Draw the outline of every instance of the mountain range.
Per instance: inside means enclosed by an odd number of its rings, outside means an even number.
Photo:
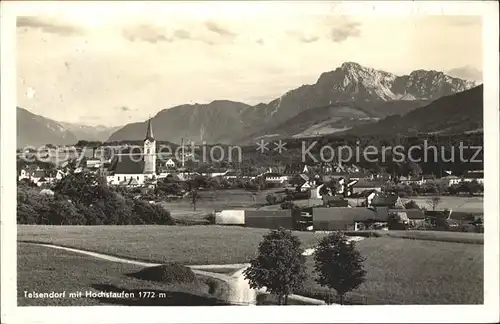
[[[353,134],[357,136],[370,135],[389,135],[402,134],[409,135],[421,133],[442,134],[451,134],[483,131],[483,84],[471,89],[458,93],[440,98],[423,107],[411,111],[404,115],[391,115],[375,123],[367,125],[358,125],[348,130],[346,133]]]
[[[92,126],[82,124],[63,122],[59,122],[59,123],[78,138],[78,140],[97,141],[105,142],[110,136],[110,135],[123,126],[115,126],[111,127],[102,125]]]
[[[437,124],[447,127],[447,131],[468,131],[482,123],[482,87],[476,87],[474,82],[450,76],[442,72],[435,71],[417,70],[402,76],[363,66],[357,63],[347,62],[334,70],[322,73],[314,84],[300,86],[267,103],[253,105],[227,100],[215,100],[208,104],[183,105],[161,110],[152,119],[155,139],[179,143],[182,138],[186,141],[232,144],[252,143],[261,138],[279,138],[319,136],[334,133],[368,134],[394,132],[435,132]],[[29,145],[37,146],[49,143],[56,145],[75,143],[79,140],[102,141],[140,140],[144,138],[147,121],[128,124],[122,127],[90,126],[56,121],[30,113],[25,109],[17,107],[18,147]]]
[[[77,141],[77,137],[65,128],[59,123],[55,121],[32,113],[27,110],[17,106],[17,148],[20,148],[28,146],[33,146],[37,148],[46,144],[60,145],[75,144]]]
[[[438,98],[470,89],[475,86],[474,82],[453,77],[437,71],[417,70],[407,75],[400,76],[387,72],[362,66],[353,62],[346,62],[333,71],[322,73],[315,84],[303,85],[284,94],[268,103],[262,103],[252,106],[244,103],[225,100],[217,100],[207,104],[182,105],[160,111],[152,120],[156,140],[166,140],[179,143],[182,137],[188,141],[214,143],[249,143],[261,137],[276,137],[297,136],[329,133],[346,130],[359,124],[373,123],[392,114],[402,115],[414,109],[421,107]],[[112,134],[108,140],[113,141],[142,139],[146,128],[146,121],[126,125]]]
[[[112,133],[121,127],[92,126],[60,122],[38,115],[34,114],[23,108],[17,106],[17,148],[29,146],[33,146],[37,148],[46,144],[59,145],[71,145],[77,143],[78,140],[97,141],[106,141]]]

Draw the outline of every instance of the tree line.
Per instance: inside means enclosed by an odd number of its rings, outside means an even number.
[[[71,173],[52,186],[50,190],[46,189],[42,190],[26,181],[19,182],[17,192],[17,224],[69,225],[131,225],[150,224],[173,225],[174,221],[169,212],[162,207],[139,199],[134,199],[127,195],[123,195],[109,187],[101,177],[91,173]]]

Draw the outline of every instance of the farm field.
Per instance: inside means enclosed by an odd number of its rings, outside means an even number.
[[[450,196],[440,196],[441,200],[437,208],[437,209],[441,210],[446,209],[450,209],[453,211],[457,211],[471,213],[477,213],[482,214],[484,211],[484,206],[483,197],[479,196],[468,197]],[[427,200],[431,197],[416,196],[414,197],[402,198],[403,203],[408,201],[413,200],[421,207],[430,208]],[[348,198],[349,203],[351,206],[355,206],[364,200],[361,198]]]
[[[473,304],[482,303],[483,293],[483,245],[433,241],[427,236],[423,240],[417,239],[422,232],[408,232],[406,239],[393,237],[382,237],[366,238],[356,244],[366,260],[367,282],[350,295],[356,303],[381,304]],[[269,230],[232,227],[205,226],[18,226],[18,240],[43,242],[94,251],[107,254],[156,262],[174,261],[185,264],[226,264],[244,262],[255,256],[257,247],[263,236]],[[310,277],[304,289],[296,294],[320,299],[326,291],[315,283],[313,277]],[[296,232],[305,248],[312,247],[323,234]],[[445,233],[446,239],[458,234],[455,240],[467,241],[465,235],[472,237],[480,237],[478,233]],[[308,265],[311,275],[313,267],[312,257],[308,257]],[[442,241],[442,236],[437,235],[434,239]]]
[[[484,210],[483,201],[483,197],[465,197],[445,196],[441,196],[441,201],[438,206],[438,210],[449,209],[453,211],[451,216],[453,219],[453,212],[457,212],[479,214],[483,214]],[[427,201],[430,197],[413,197],[402,199],[403,203],[413,200],[421,207],[429,209],[430,208]],[[349,205],[354,207],[361,203],[364,199],[360,198],[347,198]],[[310,200],[294,200],[293,202],[300,207],[310,206]],[[263,206],[258,209],[266,210],[279,210],[281,209],[280,205],[272,205],[270,206]]]
[[[83,249],[117,256],[161,263],[174,261],[179,263],[192,265],[199,264],[226,264],[243,263],[254,257],[262,237],[270,230],[253,228],[214,226],[161,226],[151,225],[129,226],[53,226],[31,225],[18,225],[18,241],[33,241]],[[314,245],[323,234],[317,234],[305,232],[295,232],[305,245]]]
[[[18,290],[18,306],[72,306],[115,305],[146,306],[215,305],[220,304],[220,300],[224,300],[224,289],[216,287],[213,279],[199,277],[199,282],[191,284],[165,284],[136,279],[128,275],[143,269],[139,266],[100,260],[90,256],[34,245],[19,243],[18,248],[17,280]],[[123,291],[135,294],[135,298],[123,299],[114,299],[101,297],[91,298],[69,298],[69,293],[81,291],[85,296],[85,291],[98,292],[102,291],[119,293]],[[26,298],[24,291],[41,293],[66,291],[65,298]],[[154,291],[158,297],[162,293],[166,293],[163,298],[147,299],[138,297],[139,291]]]
[[[193,206],[190,198],[185,198],[170,202],[162,202],[161,205],[171,213],[173,218],[185,220],[203,220],[206,215],[212,213],[216,210],[244,208],[256,208],[265,203],[267,194],[276,192],[283,189],[273,189],[263,190],[256,193],[254,198],[250,192],[243,189],[229,189],[227,190],[219,190],[215,191],[209,190],[203,191],[199,191],[200,198],[198,200],[196,206],[196,211],[193,210]]]
[[[438,206],[438,209],[452,209],[452,211],[456,211],[472,213],[484,213],[484,204],[483,197],[479,196],[468,197],[448,196],[441,196],[441,201]],[[415,197],[411,198],[406,198],[402,200],[405,202],[408,200],[413,200],[421,207],[429,208],[427,201],[430,197]]]
[[[358,289],[347,295],[347,300],[357,304],[483,304],[483,245],[458,243],[407,240],[394,238],[369,238],[356,243],[357,247],[365,258],[366,281]],[[314,262],[313,257],[307,257],[307,261],[309,276],[304,289],[296,293],[309,297],[320,298],[328,291],[314,282]]]
[[[473,244],[484,244],[484,233],[453,232],[439,231],[399,231],[393,230],[389,231],[381,230],[368,230],[366,231],[355,231],[347,232],[347,234],[351,236],[374,237],[384,237],[417,240],[424,240],[440,242],[464,243]]]

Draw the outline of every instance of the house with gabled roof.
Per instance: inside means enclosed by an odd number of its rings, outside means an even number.
[[[396,208],[404,208],[404,204],[402,202],[401,198],[395,193],[381,193],[374,190],[366,198],[366,206],[375,208],[379,207]]]
[[[19,170],[18,175],[18,180],[20,181],[24,179],[29,180],[36,184],[40,186],[44,184],[52,183],[54,180],[58,180],[62,179],[65,175],[64,171],[58,170],[49,170],[41,168],[35,165],[28,165]]]
[[[457,185],[463,180],[459,177],[454,175],[449,175],[439,179],[439,182],[448,186]]]
[[[360,179],[353,187],[353,193],[359,193],[364,192],[370,190],[374,190],[380,192],[382,191],[383,183],[382,181]]]
[[[308,166],[306,164],[300,163],[299,164],[295,164],[289,165],[286,166],[283,172],[283,174],[290,177],[291,176],[297,175],[303,173],[307,173],[310,171]]]
[[[481,184],[484,183],[484,174],[483,170],[479,170],[475,171],[470,171],[466,173],[463,177],[462,181],[465,182],[469,182],[476,181]]]
[[[277,173],[264,173],[262,176],[265,182],[270,183],[276,183],[281,184],[285,183],[288,179],[288,177],[284,175]]]
[[[418,185],[423,185],[424,183],[424,177],[422,176],[412,176],[408,177],[401,177],[399,178],[399,182],[406,185],[413,185],[411,184]]]

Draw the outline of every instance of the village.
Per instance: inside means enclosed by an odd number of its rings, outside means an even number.
[[[481,11],[444,11],[444,3],[428,11],[412,5],[390,17],[371,5],[358,13],[345,3],[227,2],[148,2],[98,5],[61,3],[32,6],[6,20],[15,27],[15,59],[10,65],[16,85],[6,92],[16,95],[15,120],[2,108],[3,131],[2,152],[2,236],[2,273],[7,268],[5,303],[14,306],[12,314],[40,321],[47,305],[62,311],[46,320],[74,321],[73,305],[84,310],[78,320],[98,309],[89,322],[147,321],[202,322],[233,322],[222,317],[229,310],[235,322],[314,321],[376,322],[381,316],[396,318],[391,306],[432,306],[432,312],[402,307],[414,322],[429,314],[438,321],[492,321],[485,306],[497,305],[494,261],[499,257],[492,241],[498,219],[495,134],[498,108],[493,106],[491,77],[498,61],[486,47],[499,38],[485,39],[491,24],[485,17],[498,9],[481,3]],[[309,306],[288,308],[283,312],[272,312],[276,306]],[[198,307],[191,313],[190,306],[231,306],[227,307]]]
[[[44,147],[36,153],[41,157],[29,164],[27,157],[29,151],[19,153],[18,160],[23,162],[18,172],[18,180],[49,190],[53,184],[69,174],[90,173],[103,178],[110,187],[120,188],[152,203],[161,203],[167,210],[178,201],[188,201],[180,215],[190,214],[191,206],[203,205],[204,193],[216,191],[221,194],[239,191],[247,192],[252,199],[237,209],[229,209],[217,204],[213,210],[205,209],[207,215],[215,215],[210,220],[215,224],[270,228],[282,227],[295,230],[313,230],[317,231],[373,229],[422,229],[436,227],[442,230],[469,231],[482,231],[482,208],[483,174],[482,170],[468,172],[460,177],[451,174],[441,177],[425,174],[411,174],[394,178],[389,174],[375,174],[354,165],[344,165],[340,163],[329,163],[280,165],[264,166],[243,169],[223,168],[207,164],[196,167],[191,154],[163,155],[158,154],[151,123],[147,127],[143,147],[125,145],[117,147],[99,147],[101,154],[96,154],[96,149],[88,150],[74,147]],[[73,152],[74,157],[55,163],[50,162],[38,163],[52,156],[58,157],[58,152]],[[266,193],[265,198],[255,202],[256,193]],[[475,201],[478,208],[467,208],[467,201]],[[102,153],[111,150],[118,152],[110,156]]]

